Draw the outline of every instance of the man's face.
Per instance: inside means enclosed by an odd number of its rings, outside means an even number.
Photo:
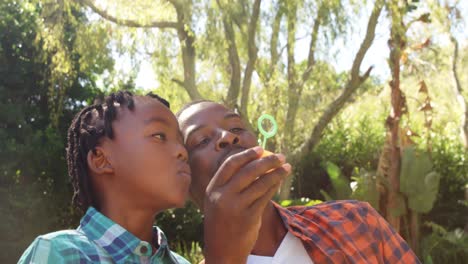
[[[178,119],[184,142],[189,154],[189,163],[192,173],[192,183],[190,189],[191,196],[200,207],[202,207],[206,188],[209,182],[225,159],[234,154],[257,145],[257,140],[254,134],[248,130],[242,119],[237,113],[226,108],[223,105],[211,102],[203,102],[191,106],[183,111]]]

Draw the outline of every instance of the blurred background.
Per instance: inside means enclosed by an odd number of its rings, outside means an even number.
[[[0,263],[14,263],[36,236],[61,229],[77,228],[81,214],[70,206],[72,191],[68,178],[65,157],[66,131],[74,114],[83,107],[113,91],[126,88],[140,95],[151,91],[169,100],[174,113],[190,100],[206,98],[237,108],[257,134],[256,119],[265,112],[274,115],[279,125],[278,134],[267,142],[267,150],[285,153],[294,168],[294,177],[283,185],[276,199],[283,205],[311,205],[333,199],[355,199],[367,201],[382,214],[408,242],[424,263],[466,263],[468,256],[468,2],[464,0],[271,0],[234,1],[218,0],[0,0],[0,238]],[[186,208],[170,210],[159,215],[156,221],[170,239],[172,248],[194,262],[201,259],[203,215],[189,202]]]

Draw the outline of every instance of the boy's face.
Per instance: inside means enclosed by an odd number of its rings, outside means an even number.
[[[117,191],[134,206],[145,208],[165,209],[166,208],[183,206],[188,194],[188,190],[191,180],[190,169],[187,163],[187,153],[184,147],[177,120],[171,111],[161,103],[154,99],[135,97],[135,108],[131,111],[125,107],[118,107],[117,119],[112,123],[114,134],[114,140],[104,140],[103,147],[110,149],[109,156],[114,170],[114,174],[110,181],[108,186],[118,189]]]
[[[249,131],[240,116],[236,113],[219,104],[211,102],[202,102],[186,108],[178,118],[185,145],[189,153],[189,162],[192,172],[192,183],[190,190],[192,197],[199,206],[203,205],[203,200],[206,188],[209,182],[225,159],[232,155],[257,145],[257,140],[255,135]]]

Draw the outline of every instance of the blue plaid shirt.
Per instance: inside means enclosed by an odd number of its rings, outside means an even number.
[[[80,225],[76,230],[64,230],[40,236],[29,246],[23,254],[18,263],[35,263],[39,264],[46,263],[113,263],[121,264],[136,263],[188,264],[189,262],[169,249],[165,236],[159,228],[154,227],[153,231],[154,237],[154,241],[158,241],[159,247],[156,253],[152,255],[152,247],[150,243],[141,240],[93,208],[91,206],[81,220]]]

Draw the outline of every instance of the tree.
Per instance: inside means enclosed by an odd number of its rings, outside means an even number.
[[[449,35],[450,40],[454,47],[452,59],[452,65],[451,69],[454,81],[454,93],[461,108],[463,112],[461,119],[461,130],[462,140],[464,145],[468,150],[468,104],[467,100],[463,95],[464,88],[462,87],[458,72],[459,70],[459,43],[454,35],[453,31],[457,24],[461,24],[462,19],[461,12],[457,6],[460,3],[457,0],[451,7],[447,2],[445,8],[447,11],[447,31]]]
[[[95,12],[104,18],[119,25],[129,27],[146,28],[175,29],[180,43],[182,62],[183,60],[184,76],[183,81],[176,79],[172,79],[175,83],[182,85],[192,100],[200,99],[203,97],[197,89],[196,80],[196,50],[194,45],[195,39],[194,33],[191,27],[192,21],[192,1],[172,0],[168,1],[172,6],[176,13],[176,21],[161,21],[157,20],[153,21],[142,21],[120,18],[113,15],[96,5],[93,0],[76,0],[84,5],[88,6]]]
[[[377,0],[374,5],[373,9],[368,21],[366,34],[354,59],[350,72],[350,76],[340,95],[332,102],[328,105],[309,135],[300,146],[292,151],[285,151],[294,165],[313,149],[319,141],[327,125],[338,113],[353,94],[369,76],[372,69],[371,67],[362,75],[360,75],[360,67],[365,55],[372,44],[375,34],[375,30],[383,5],[383,1]],[[314,24],[314,29],[310,44],[308,60],[308,66],[302,76],[302,85],[310,77],[310,73],[313,69],[314,64],[315,40],[314,35],[316,35],[321,21],[321,13],[323,7],[321,5]],[[298,100],[295,96],[300,94],[300,88],[298,89],[295,83],[295,74],[294,70],[290,70],[288,76],[293,87],[290,91],[290,102],[288,111],[289,115],[286,122],[294,122],[295,118],[295,112],[297,112],[297,104]],[[292,179],[288,178],[283,184],[280,195],[280,199],[285,199],[289,197]],[[288,62],[293,64],[293,54],[288,55]],[[288,132],[290,136],[295,134],[293,130]],[[291,29],[293,26],[294,21],[291,21]]]
[[[344,86],[341,93],[327,108],[310,134],[297,149],[290,145],[296,133],[295,128],[296,115],[299,109],[301,95],[311,76],[316,65],[316,47],[320,38],[326,39],[325,29],[341,28],[344,21],[344,8],[339,1],[280,1],[272,4],[276,14],[272,26],[270,44],[270,58],[259,57],[262,65],[268,64],[267,68],[258,69],[258,35],[267,29],[258,26],[261,16],[261,1],[254,1],[251,5],[248,1],[230,2],[218,0],[215,7],[206,2],[178,1],[167,1],[169,9],[175,9],[177,20],[165,20],[123,19],[99,7],[91,0],[80,0],[81,3],[89,7],[105,19],[122,26],[133,27],[167,29],[175,29],[178,35],[184,72],[184,81],[172,80],[182,85],[192,100],[201,98],[200,88],[195,82],[195,76],[204,69],[199,69],[195,72],[196,49],[201,50],[203,56],[210,55],[205,49],[210,47],[220,52],[213,55],[224,54],[226,59],[213,58],[221,68],[227,69],[226,77],[230,80],[223,101],[229,106],[238,107],[245,119],[249,122],[250,97],[257,96],[250,93],[253,75],[256,71],[267,88],[271,88],[271,82],[280,75],[286,75],[288,84],[285,121],[280,120],[284,128],[280,138],[284,139],[280,149],[286,153],[293,164],[297,164],[317,143],[327,125],[351,97],[357,89],[370,75],[371,67],[361,76],[360,67],[363,59],[373,40],[377,23],[383,4],[381,0],[376,1],[368,23],[366,35],[354,60],[348,81]],[[308,6],[315,6],[314,17],[311,23],[310,40],[307,61],[303,70],[299,73],[299,66],[295,59],[296,25],[298,21],[298,10],[305,13]],[[211,20],[207,22],[205,32],[201,31],[197,33],[197,40],[195,41],[194,21],[195,11],[208,14]],[[282,68],[283,63],[277,45],[282,33],[286,35],[287,68],[284,72]],[[288,198],[292,181],[288,179],[281,190],[281,198]],[[287,28],[284,32],[280,26],[281,20],[286,16]],[[140,3],[150,5],[151,1]],[[205,4],[201,9],[199,4]],[[207,46],[202,48],[201,43]],[[275,89],[281,89],[277,85]]]
[[[0,262],[7,263],[16,262],[21,254],[37,235],[60,228],[69,228],[77,224],[78,219],[70,210],[71,189],[67,179],[65,153],[66,131],[74,113],[86,103],[90,103],[98,93],[95,82],[97,75],[102,73],[104,69],[113,66],[106,47],[107,38],[102,29],[87,22],[87,18],[76,5],[63,2],[57,3],[31,0],[27,1],[6,1],[0,2],[0,72],[3,76],[0,82],[0,160],[0,194],[2,219],[0,223],[0,229],[3,235],[1,246],[5,249],[0,256]]]

